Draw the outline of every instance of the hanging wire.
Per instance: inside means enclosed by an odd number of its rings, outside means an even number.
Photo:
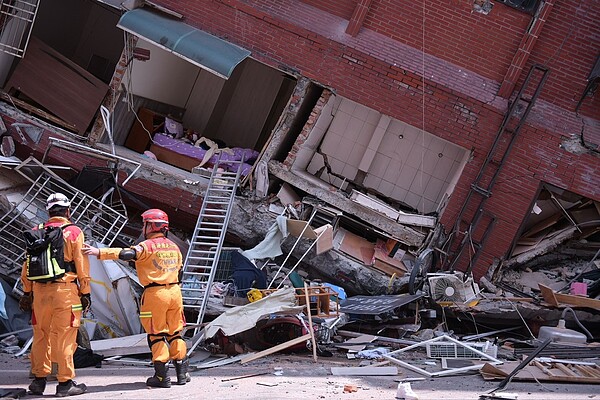
[[[127,80],[125,88],[125,101],[128,107],[128,111],[132,112],[139,124],[149,137],[151,143],[155,143],[153,139],[152,134],[144,125],[136,112],[134,104],[134,97],[132,87],[132,76],[134,56],[133,55],[133,36],[127,32],[124,32],[124,48]]]
[[[421,148],[421,161],[419,170],[419,174],[421,193],[421,214],[425,214],[425,191],[423,179],[424,175],[425,144],[425,10],[426,12],[425,0],[423,0],[422,3],[422,72],[422,124],[421,141],[422,139]]]

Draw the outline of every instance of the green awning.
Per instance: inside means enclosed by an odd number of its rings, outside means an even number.
[[[235,67],[243,60],[250,55],[249,51],[202,31],[173,18],[142,8],[136,8],[123,14],[118,23],[117,27],[155,44],[162,48],[175,54],[202,68],[214,73],[226,79],[230,77]]]

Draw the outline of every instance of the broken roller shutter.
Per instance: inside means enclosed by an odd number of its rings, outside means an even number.
[[[148,41],[166,50],[171,52],[188,61],[225,79],[229,78],[237,65],[250,55],[249,51],[165,15],[142,8],[138,8],[125,13],[118,22],[117,27]]]

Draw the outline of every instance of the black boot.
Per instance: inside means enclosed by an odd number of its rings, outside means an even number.
[[[45,377],[41,378],[36,377],[29,386],[29,393],[33,395],[43,395],[43,393],[45,389],[47,380]]]
[[[154,363],[155,375],[147,379],[146,383],[148,386],[155,387],[167,388],[171,387],[171,383],[170,379],[167,375],[168,371],[168,367],[165,363],[156,361]]]
[[[70,380],[65,382],[59,382],[56,388],[56,397],[64,397],[78,395],[85,393],[87,390],[86,384],[77,384],[74,380]]]
[[[188,372],[189,364],[189,359],[190,358],[186,357],[182,360],[172,360],[176,371],[177,379],[177,385],[185,385],[186,383],[191,381],[191,377]]]

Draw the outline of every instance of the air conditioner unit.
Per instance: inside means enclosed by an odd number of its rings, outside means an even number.
[[[452,342],[438,341],[426,344],[426,350],[428,358],[458,358],[479,359],[484,358],[472,350]],[[487,342],[465,343],[465,344],[496,359],[498,347],[492,343],[485,341]]]
[[[463,282],[462,278],[456,275],[450,274],[428,274],[428,279],[430,294],[433,300],[439,303],[449,302],[450,303],[466,303],[476,298],[478,290],[478,288],[471,277]]]

